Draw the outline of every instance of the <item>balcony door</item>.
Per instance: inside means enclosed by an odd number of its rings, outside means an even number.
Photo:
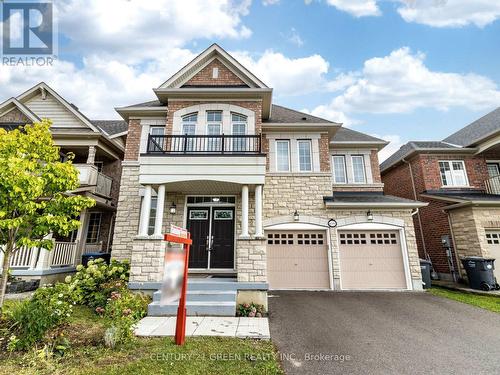
[[[190,233],[193,240],[189,258],[189,268],[194,269],[234,269],[234,252],[235,224],[234,217],[235,211],[234,207],[229,207],[214,205],[212,206],[194,206],[188,207],[187,214],[187,228]]]

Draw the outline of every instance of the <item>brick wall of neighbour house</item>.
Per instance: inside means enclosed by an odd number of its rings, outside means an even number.
[[[255,134],[260,134],[262,127],[262,101],[217,101],[217,103],[224,104],[230,104],[248,109],[255,113]],[[179,110],[188,107],[201,104],[213,103],[215,102],[199,101],[173,101],[169,103],[168,112],[166,124],[166,134],[172,134],[173,130],[173,114]]]
[[[183,85],[183,87],[190,86],[195,86],[199,85],[204,86],[239,86],[243,85],[247,86],[243,80],[242,80],[217,59],[215,59],[205,67],[197,73]],[[218,77],[213,79],[213,69],[218,67]]]
[[[264,221],[271,221],[276,217],[288,216],[292,222],[293,211],[297,210],[301,216],[309,216],[326,219],[333,218],[337,219],[350,218],[355,216],[366,217],[366,210],[332,209],[326,209],[322,198],[331,194],[331,179],[329,173],[306,177],[294,175],[268,175],[264,187]],[[404,220],[411,277],[417,285],[421,277],[414,228],[410,210],[406,209],[399,210],[371,210],[376,215]],[[336,229],[331,229],[330,235],[333,275],[336,284],[338,285],[340,270],[339,253]]]
[[[139,119],[130,119],[129,122],[128,132],[127,137],[125,149],[124,160],[127,161],[138,160],[139,158],[140,143],[141,137],[141,125]]]
[[[116,206],[118,201],[121,176],[121,160],[116,160],[109,162],[104,162],[103,164],[102,173],[107,176],[112,178],[111,195],[113,204]]]
[[[319,140],[319,149],[320,167],[320,171],[323,172],[330,172],[331,170],[330,161],[330,157],[329,148],[330,138],[328,134],[321,134],[321,138]]]
[[[18,123],[25,123],[23,124],[31,123],[31,119],[30,121],[19,109],[15,108],[3,116],[0,117],[0,123],[7,123],[11,122]]]
[[[380,183],[382,182],[381,178],[379,162],[378,154],[378,150],[371,150],[370,157],[370,166],[371,166],[373,182],[376,183]]]

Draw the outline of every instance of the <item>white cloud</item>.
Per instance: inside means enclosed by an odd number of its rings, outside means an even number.
[[[200,38],[210,40],[214,38],[245,38],[251,36],[251,30],[242,23],[242,18],[248,14],[251,0],[215,0],[211,1],[199,0],[158,0],[154,1],[132,0],[128,1],[116,0],[65,0],[55,2],[59,24],[59,31],[71,40],[70,48],[78,52],[85,53],[90,50],[104,58],[114,58],[123,61],[135,62],[148,58],[155,59],[160,55],[168,53],[171,48],[184,46],[187,42]]]
[[[280,3],[280,0],[262,0],[262,3],[264,6],[275,5]]]
[[[344,112],[336,110],[330,106],[326,105],[320,105],[311,110],[303,109],[302,112],[309,113],[315,116],[322,118],[327,119],[334,122],[340,123],[347,127],[350,127],[356,124],[361,123],[359,121],[349,117]]]
[[[298,47],[299,47],[303,46],[304,42],[303,40],[295,28],[291,28],[290,34],[289,34],[287,38],[289,42],[290,42]]]
[[[342,11],[344,11],[356,17],[373,16],[380,16],[381,12],[377,4],[377,0],[327,0],[327,4],[333,6]]]
[[[460,27],[472,24],[482,28],[500,18],[500,2],[496,0],[401,0],[405,4],[398,8],[398,11],[405,21],[418,23],[436,27]]]
[[[404,143],[399,135],[385,135],[381,136],[376,134],[371,134],[372,136],[391,142],[383,148],[378,154],[379,159],[379,163],[384,161],[395,152],[400,149],[400,148]]]
[[[267,50],[258,59],[245,52],[236,52],[232,53],[244,66],[261,79],[270,87],[274,88],[276,96],[295,95],[301,95],[320,90],[325,85],[325,74],[328,72],[329,64],[324,58],[317,54],[301,58],[289,58],[278,52]]]
[[[500,101],[500,92],[496,83],[486,77],[471,73],[467,74],[450,73],[434,71],[427,68],[424,63],[425,55],[421,53],[412,54],[409,48],[401,48],[384,57],[371,58],[365,62],[362,71],[351,75],[352,83],[346,87],[343,93],[333,99],[329,106],[335,110],[351,114],[355,112],[376,113],[407,113],[419,108],[434,108],[440,110],[447,110],[452,107],[462,107],[474,110],[484,109],[497,105]]]

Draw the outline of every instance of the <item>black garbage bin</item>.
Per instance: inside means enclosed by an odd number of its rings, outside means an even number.
[[[422,277],[423,288],[426,289],[430,288],[432,286],[431,275],[431,271],[432,265],[431,261],[426,260],[424,259],[420,259],[420,265]]]
[[[87,253],[82,255],[82,265],[86,267],[89,261],[99,259],[104,259],[107,264],[111,263],[110,262],[110,253],[91,252],[93,253]]]
[[[494,260],[496,259],[473,256],[471,257],[466,257],[461,259],[463,265],[466,271],[470,288],[487,291],[500,288],[494,275]]]

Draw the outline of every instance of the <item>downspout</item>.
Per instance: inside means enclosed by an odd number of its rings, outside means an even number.
[[[426,259],[430,261],[430,258],[426,250],[425,238],[424,235],[422,226],[422,222],[420,214],[418,207],[416,211],[416,212],[412,214],[412,216],[416,215],[419,225],[419,230],[423,247],[424,254]],[[403,162],[408,165],[409,169],[412,186],[413,193],[414,197],[414,200],[418,201],[413,172],[413,171],[410,163],[404,158],[401,158]]]

